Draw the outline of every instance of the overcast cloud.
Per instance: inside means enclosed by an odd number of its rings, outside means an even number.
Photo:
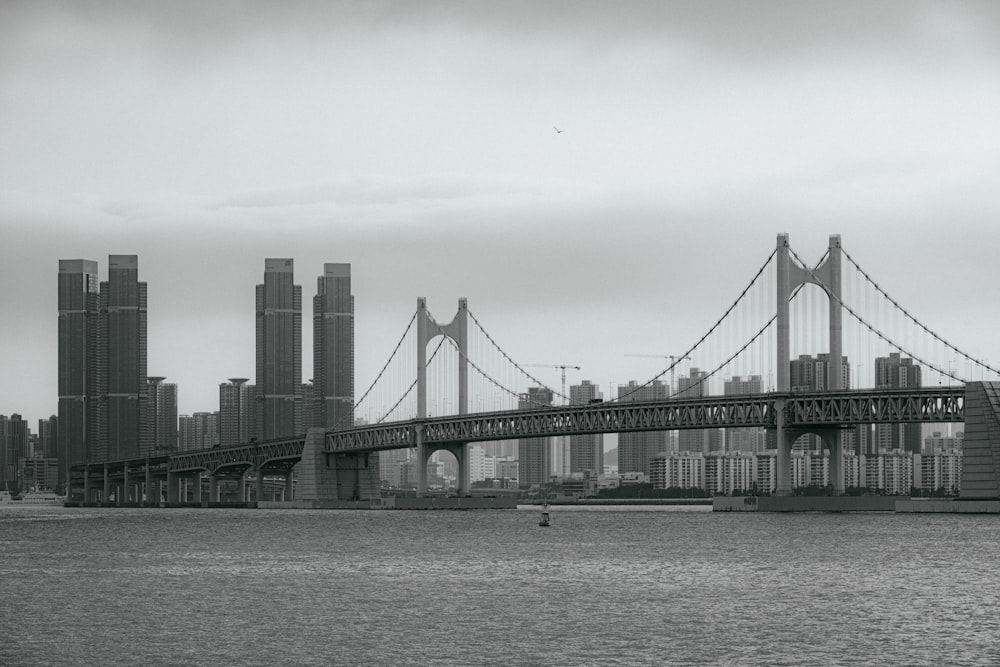
[[[644,379],[660,368],[624,356],[684,349],[717,318],[773,250],[776,234],[787,231],[798,254],[815,261],[832,235],[905,306],[981,358],[997,358],[998,308],[981,294],[1000,278],[1000,6],[992,2],[734,2],[441,2],[0,2],[0,313],[0,413],[19,412],[32,420],[56,412],[56,276],[59,258],[97,259],[105,278],[108,254],[135,253],[149,290],[149,373],[178,383],[181,413],[217,409],[217,384],[232,376],[254,377],[253,288],[262,280],[264,257],[293,257],[307,307],[324,262],[351,262],[357,307],[357,384],[363,389],[391,350],[422,295],[439,319],[449,320],[459,296],[519,362],[580,364],[580,376],[602,384]],[[303,378],[312,376],[307,324]]]

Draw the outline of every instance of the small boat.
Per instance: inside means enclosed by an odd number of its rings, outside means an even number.
[[[550,527],[550,517],[548,509],[550,507],[547,503],[543,505],[543,510],[539,522],[539,527]]]

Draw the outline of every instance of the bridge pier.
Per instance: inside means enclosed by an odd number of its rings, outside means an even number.
[[[282,500],[287,501],[292,500],[293,494],[293,471],[289,470],[286,475],[285,479],[284,492]]]
[[[219,479],[217,475],[210,473],[209,476],[209,503],[219,503],[220,501]]]
[[[264,478],[263,469],[259,469],[256,471],[255,488],[255,501],[259,503],[263,500],[264,488]]]
[[[202,473],[199,471],[194,474],[193,478],[192,499],[192,503],[201,504],[202,500]]]
[[[109,468],[107,462],[103,466],[103,485],[101,502],[104,503],[108,502],[108,500],[110,493],[110,475]]]
[[[167,485],[167,497],[166,502],[169,504],[175,504],[179,502],[179,477],[175,472],[168,471],[166,483]]]
[[[116,496],[117,505],[121,506],[130,503],[129,484],[129,469],[127,461],[123,467],[123,475],[122,492],[120,496]]]
[[[89,482],[89,468],[84,466],[83,473],[83,502],[85,503],[89,502],[90,485]]]

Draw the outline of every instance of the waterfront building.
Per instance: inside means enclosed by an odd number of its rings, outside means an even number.
[[[714,453],[704,457],[704,489],[710,495],[730,495],[737,489],[745,493],[753,488],[755,471],[754,455],[750,453],[736,452]]]
[[[569,448],[570,474],[589,471],[595,476],[603,471],[604,459],[604,434],[569,435]],[[585,379],[581,384],[570,386],[569,397],[571,404],[583,405],[602,401],[602,394],[596,385]]]
[[[247,443],[256,433],[256,419],[257,411],[255,407],[256,395],[256,387],[248,382],[248,378],[230,378],[228,382],[219,384],[219,399],[218,424],[219,436],[218,441],[221,446],[229,446]]]
[[[89,458],[90,462],[140,457],[151,453],[152,445],[145,437],[145,426],[147,394],[147,285],[138,280],[138,255],[109,255],[108,280],[100,283],[100,340],[98,361],[101,382],[100,399],[100,436],[96,455]]]
[[[29,431],[27,421],[22,419],[21,415],[15,413],[10,416],[0,415],[0,490],[9,490],[19,488],[20,480],[19,473],[19,460],[29,457]]]
[[[534,485],[543,485],[548,483],[552,470],[552,456],[550,438],[526,438],[518,440],[518,461],[519,465],[518,474],[519,486],[525,488]],[[552,405],[553,391],[544,387],[529,387],[527,392],[519,397],[518,410],[531,409],[547,407]]]
[[[867,457],[865,461],[866,475],[866,487],[890,495],[908,495],[914,483],[914,458],[912,453],[899,449]]]
[[[297,402],[301,385],[301,329],[302,325],[301,286],[294,285],[293,262],[292,258],[265,258],[264,282],[256,286],[256,417],[257,438],[266,440],[295,435]]]
[[[758,493],[770,495],[775,492],[777,485],[777,450],[773,449],[767,449],[755,456],[755,477],[756,489]]]
[[[875,359],[875,389],[894,389],[917,388],[922,385],[921,367],[913,362],[912,358],[902,358],[899,352],[890,353],[888,357],[879,357]],[[921,449],[921,424],[878,424],[876,428],[876,451],[881,453],[897,449],[912,453],[919,453]]]
[[[512,457],[496,458],[494,465],[496,478],[509,480],[518,481],[519,467],[519,461]]]
[[[172,383],[164,383],[165,377],[159,376],[147,377],[147,413],[145,421],[146,432],[145,439],[148,444],[147,452],[155,455],[178,450],[178,406],[177,385]]]
[[[843,474],[843,482],[844,488],[851,487],[863,487],[864,461],[864,457],[846,449],[845,447],[843,453],[843,461],[841,469]]]
[[[668,452],[668,431],[650,431],[648,432],[630,432],[618,434],[618,469],[621,473],[636,472],[648,475],[650,462],[656,455]],[[634,381],[618,386],[618,401],[623,402],[636,402],[667,399],[668,389],[659,379],[645,385],[640,385]]]
[[[932,493],[936,492],[951,495],[957,495],[961,489],[961,481],[963,456],[960,449],[937,449],[933,453],[915,454],[913,467],[914,473],[913,486],[925,492]]]
[[[33,489],[52,490],[59,488],[59,464],[57,458],[43,456],[40,450],[33,455],[18,459],[18,478],[21,491]]]
[[[700,452],[664,452],[654,456],[650,462],[649,480],[654,489],[683,488],[704,488],[705,480],[705,456]]]
[[[59,260],[58,283],[58,414],[60,427],[57,433],[56,455],[59,460],[59,480],[61,484],[67,479],[70,466],[97,459],[100,414],[98,354],[100,324],[98,315],[100,303],[97,261],[83,259]]]
[[[313,379],[319,404],[317,412],[318,421],[316,425],[325,429],[353,427],[354,396],[354,301],[351,282],[351,265],[347,263],[325,263],[324,274],[317,279],[317,292],[313,304]]]

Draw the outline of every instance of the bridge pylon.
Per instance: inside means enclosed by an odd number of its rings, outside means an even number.
[[[810,282],[822,288],[829,299],[829,355],[828,390],[844,389],[842,309],[842,252],[840,235],[830,235],[827,256],[820,266],[810,271],[792,261],[788,234],[778,234],[777,239],[776,262],[777,283],[776,350],[776,390],[780,393],[789,393],[792,389],[790,381],[790,328],[789,303],[795,289]],[[791,451],[796,439],[807,432],[785,430],[781,416],[784,401],[779,400],[777,406],[779,415],[776,422],[777,468],[776,495],[791,495]],[[836,495],[843,494],[842,455],[842,438],[839,430],[822,429],[808,432],[819,436],[830,449],[830,479]]]
[[[458,410],[460,415],[468,414],[468,311],[466,298],[459,298],[457,313],[451,322],[445,325],[438,324],[427,310],[426,297],[417,297],[417,419],[427,419],[427,346],[436,336],[445,336],[453,340],[459,352],[458,367]],[[452,443],[447,446],[437,446],[432,449],[423,443],[423,430],[417,427],[416,434],[417,474],[417,497],[426,496],[427,488],[426,465],[431,455],[442,448],[453,453],[457,459],[459,470],[458,493],[465,496],[470,490],[469,464],[466,443]]]

